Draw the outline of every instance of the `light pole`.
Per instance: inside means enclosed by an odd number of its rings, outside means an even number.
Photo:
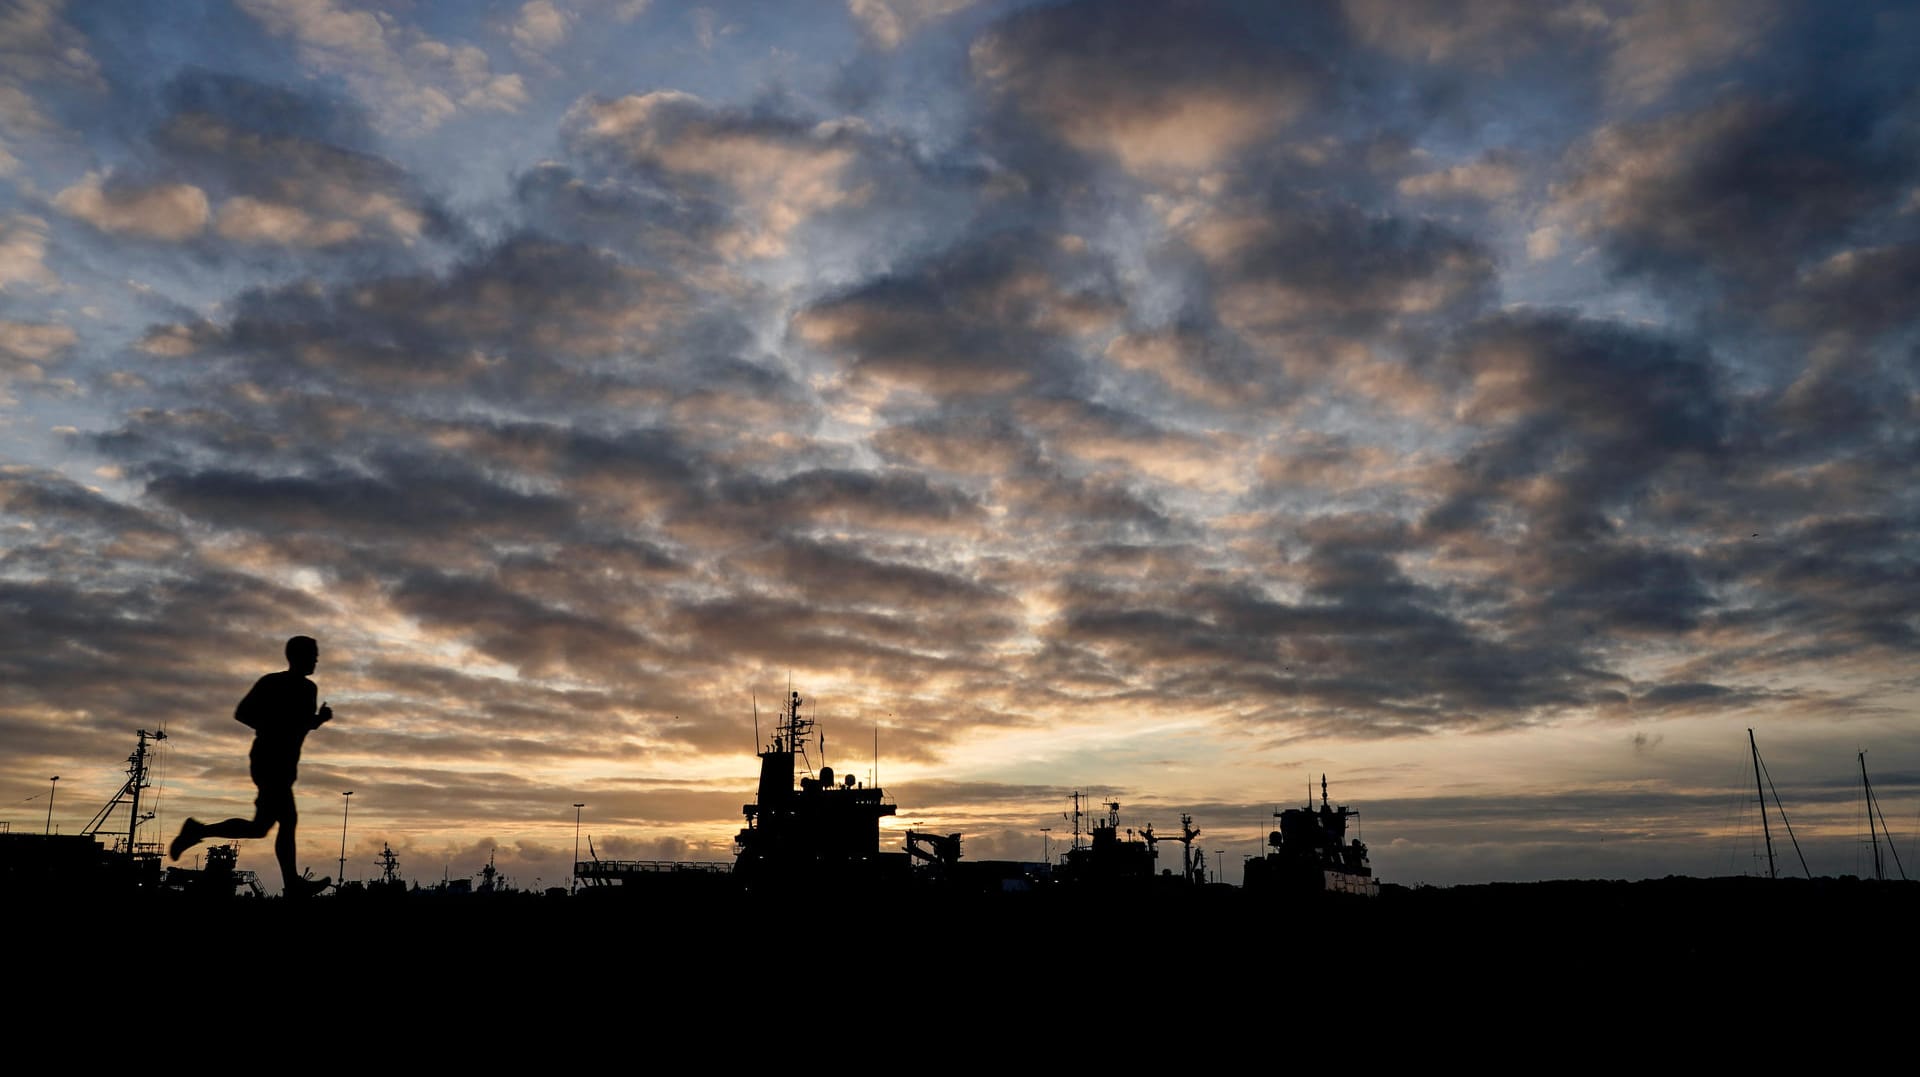
[[[572,879],[570,895],[577,894],[578,876],[578,852],[581,811],[585,804],[577,802],[572,805],[576,808],[576,829],[572,870]]]
[[[50,835],[51,831],[51,817],[53,809],[54,798],[57,791],[57,783],[60,779],[59,776],[53,776],[50,780],[50,790],[49,803],[46,826],[46,834]]]
[[[343,799],[343,820],[341,846],[338,873],[336,877],[340,885],[344,886],[346,881],[344,867],[347,832],[347,823],[350,806],[350,798],[354,791],[346,791],[342,793]]]
[[[1050,827],[1044,827],[1040,829],[1043,836],[1043,863],[1050,863]]]

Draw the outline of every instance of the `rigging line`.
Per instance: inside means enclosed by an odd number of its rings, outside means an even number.
[[[1755,865],[1767,854],[1760,848],[1765,822],[1764,800],[1761,793],[1761,780],[1756,761],[1757,747],[1751,757],[1744,753],[1740,758],[1737,792],[1731,799],[1728,811],[1734,831],[1728,845],[1728,869],[1731,874],[1744,876],[1757,870]],[[1745,791],[1748,786],[1755,788],[1758,819],[1749,811]]]
[[[1770,789],[1774,798],[1774,806],[1780,809],[1780,821],[1788,827],[1788,838],[1793,844],[1793,856],[1798,856],[1801,861],[1801,872],[1807,872],[1807,877],[1812,880],[1812,873],[1807,866],[1807,857],[1799,848],[1799,839],[1793,836],[1793,823],[1788,818],[1788,808],[1780,800],[1780,789],[1774,789],[1774,774],[1766,769],[1766,760],[1761,760],[1761,772],[1766,778],[1766,789]]]
[[[1726,865],[1729,874],[1744,874],[1746,866],[1741,843],[1747,836],[1747,829],[1744,794],[1746,762],[1743,756],[1737,792],[1724,803],[1722,821],[1723,833],[1731,836],[1722,845],[1727,858]]]
[[[1882,831],[1889,851],[1893,857],[1902,880],[1906,880],[1904,869],[1893,842],[1890,830],[1887,826],[1883,810],[1879,809],[1877,793],[1873,791],[1869,782],[1867,787],[1869,819],[1870,825],[1873,816],[1877,811]]]
[[[167,780],[167,765],[170,755],[170,748],[163,752],[156,747],[154,768],[158,773],[154,786],[153,801],[153,820],[156,831],[164,836],[165,832],[164,817],[162,813],[163,801]],[[160,730],[164,734],[164,725]]]

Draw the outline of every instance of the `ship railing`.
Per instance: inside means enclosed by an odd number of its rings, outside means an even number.
[[[581,879],[595,879],[614,880],[659,874],[682,873],[729,874],[733,869],[733,862],[644,860],[626,861],[599,860],[575,863],[575,872]]]

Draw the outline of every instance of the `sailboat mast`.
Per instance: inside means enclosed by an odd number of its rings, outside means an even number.
[[[1777,878],[1773,850],[1765,805],[1765,793],[1761,775],[1762,771],[1753,730],[1749,727],[1749,736],[1756,777],[1756,788],[1760,803],[1760,811],[1765,839],[1769,864],[1769,879]]]
[[[1858,756],[1861,768],[1870,834],[1872,843],[1876,880],[1884,880],[1884,870],[1874,818],[1874,802],[1870,782],[1864,762],[1864,750]]]

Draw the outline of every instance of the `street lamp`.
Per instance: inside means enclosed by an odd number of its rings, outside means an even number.
[[[585,804],[577,802],[572,805],[576,808],[576,830],[574,848],[572,872],[572,881],[570,894],[577,894],[578,876],[578,853],[581,811]]]
[[[354,791],[346,791],[342,793],[343,799],[343,820],[341,846],[338,873],[336,877],[340,885],[344,886],[346,880],[344,868],[347,832],[347,823],[350,806],[350,798]]]
[[[51,831],[51,817],[53,809],[54,798],[57,791],[57,783],[60,779],[59,776],[53,776],[50,780],[50,790],[49,803],[46,826],[46,834],[50,835]]]
[[[1050,863],[1050,837],[1051,827],[1039,828],[1043,836],[1043,863]]]

